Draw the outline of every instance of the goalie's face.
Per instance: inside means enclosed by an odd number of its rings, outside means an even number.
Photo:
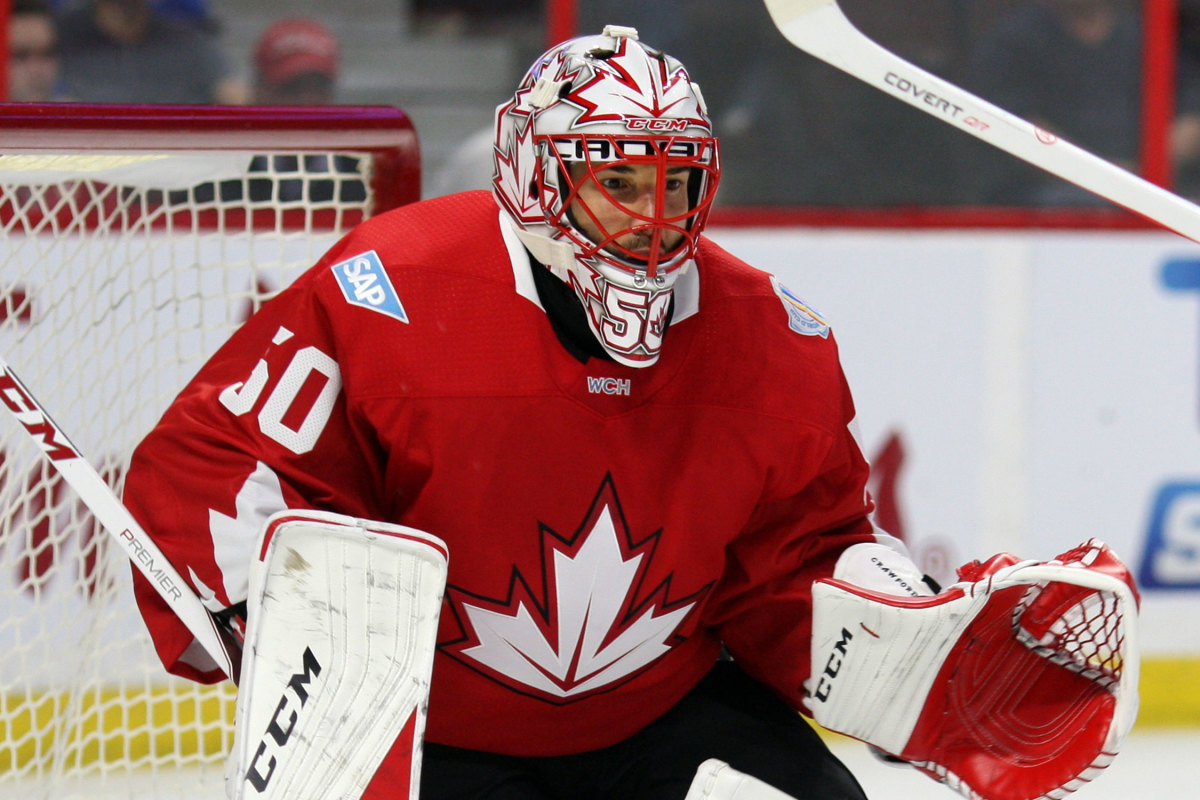
[[[671,166],[661,171],[656,165],[623,163],[594,165],[589,162],[573,162],[569,167],[572,195],[569,210],[574,225],[592,242],[604,250],[631,264],[645,263],[650,269],[678,248],[687,233],[679,222],[687,217],[689,208],[688,183],[691,168],[684,166]]]
[[[711,206],[717,182],[716,141],[710,137],[668,136],[617,136],[610,134],[548,136],[540,141],[545,156],[540,172],[545,219],[574,248],[577,262],[613,269],[613,279],[632,288],[667,287],[692,258]]]

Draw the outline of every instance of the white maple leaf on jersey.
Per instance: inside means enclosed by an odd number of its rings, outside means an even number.
[[[627,118],[660,118],[674,110],[677,105],[690,103],[694,97],[693,91],[684,73],[679,69],[668,72],[666,62],[656,59],[652,66],[649,59],[623,58],[628,42],[622,39],[620,52],[610,58],[597,62],[596,71],[604,70],[606,76],[617,80],[600,80],[598,76],[570,94],[567,99],[586,110],[576,121],[576,125]]]
[[[220,572],[227,601],[217,596],[214,590],[204,585],[193,569],[189,566],[189,574],[200,593],[202,600],[211,611],[218,611],[230,604],[241,602],[248,597],[249,568],[256,555],[255,550],[263,526],[268,517],[287,508],[278,475],[263,462],[256,462],[255,468],[248,476],[235,498],[235,516],[230,516],[214,509],[209,509],[209,531],[212,539],[214,560]]]
[[[480,602],[451,587],[450,595],[468,631],[468,639],[442,648],[451,655],[505,683],[515,683],[553,702],[568,702],[615,685],[641,671],[671,649],[673,637],[707,587],[684,601],[666,603],[665,592],[669,577],[650,596],[662,594],[661,604],[636,597],[640,577],[644,575],[653,548],[638,547],[639,552],[628,554],[621,542],[629,536],[614,523],[615,496],[607,482],[590,523],[570,544],[555,535],[548,542],[551,549],[544,578],[549,593],[545,613],[531,596],[506,603]]]

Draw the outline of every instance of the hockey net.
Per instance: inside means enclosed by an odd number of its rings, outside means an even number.
[[[419,161],[415,133],[407,118],[395,109],[326,107],[305,109],[133,107],[56,105],[0,107],[0,231],[0,350],[77,446],[119,494],[131,450],[199,366],[261,303],[288,283],[358,220],[419,198]],[[0,797],[220,797],[224,760],[233,740],[233,684],[205,687],[168,677],[158,661],[133,601],[129,563],[7,412],[0,426]]]

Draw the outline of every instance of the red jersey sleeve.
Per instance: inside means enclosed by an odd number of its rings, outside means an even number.
[[[260,310],[203,367],[134,452],[123,495],[129,509],[212,612],[246,600],[249,569],[262,523],[273,513],[288,508],[332,509],[369,518],[381,518],[378,502],[380,478],[362,455],[377,451],[377,445],[365,440],[347,411],[333,325],[317,289],[339,251],[336,247],[320,264]],[[224,677],[194,644],[192,637],[148,583],[135,571],[135,596],[161,659],[169,671],[196,680],[213,683]]]
[[[768,685],[798,709],[802,708],[805,682],[809,676],[813,581],[832,575],[839,555],[850,545],[887,538],[873,526],[869,516],[872,506],[866,490],[869,467],[851,430],[854,413],[849,390],[839,372],[841,394],[830,399],[840,403],[843,426],[823,435],[825,446],[814,454],[811,437],[801,438],[805,452],[796,454],[798,491],[761,503],[741,534],[728,546],[725,576],[715,590],[708,620],[728,651],[747,673]]]

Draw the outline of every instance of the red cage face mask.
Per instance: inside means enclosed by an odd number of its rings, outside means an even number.
[[[576,245],[581,257],[596,260],[627,274],[611,276],[617,281],[638,289],[648,282],[665,289],[665,279],[692,258],[710,210],[717,182],[716,145],[712,138],[674,137],[621,138],[611,135],[580,135],[569,137],[547,137],[545,145],[555,156],[548,160],[552,173],[541,173],[544,194],[562,197],[546,220]]]

